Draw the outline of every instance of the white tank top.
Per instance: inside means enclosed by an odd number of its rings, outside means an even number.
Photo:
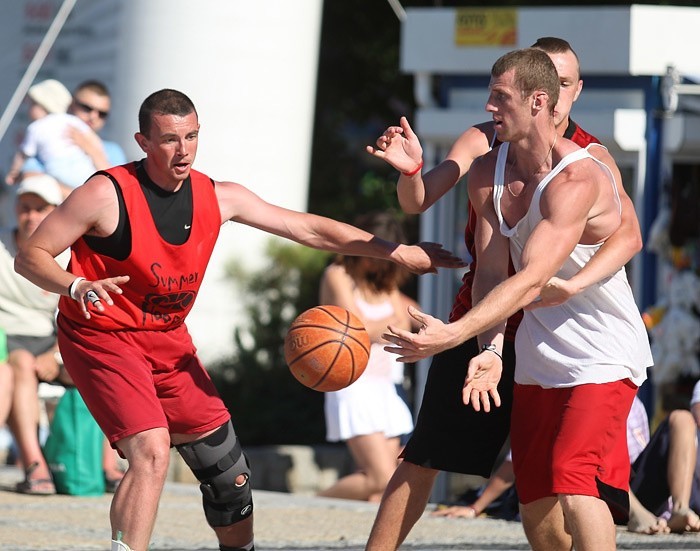
[[[395,383],[403,381],[404,371],[404,364],[397,361],[397,356],[385,350],[386,342],[372,342],[368,364],[362,377],[377,377]],[[355,291],[353,296],[358,309],[366,319],[375,321],[387,318],[394,314],[394,305],[388,300],[378,303],[370,303],[362,298],[359,292]]]
[[[605,383],[629,378],[638,386],[646,379],[646,368],[653,364],[647,333],[631,291],[624,268],[618,272],[574,296],[562,305],[526,311],[517,333],[515,344],[517,363],[514,380],[520,384],[538,385],[545,388],[574,386],[590,383]],[[519,271],[522,250],[533,229],[541,221],[540,198],[549,182],[570,163],[586,158],[594,159],[607,170],[617,197],[614,179],[608,167],[590,155],[585,148],[566,155],[537,186],[527,213],[513,228],[509,228],[502,215],[500,204],[504,186],[504,173],[509,143],[500,145],[495,173],[493,199],[502,234],[510,239],[511,255],[515,269]],[[563,279],[569,279],[581,269],[602,245],[578,244],[556,275]]]

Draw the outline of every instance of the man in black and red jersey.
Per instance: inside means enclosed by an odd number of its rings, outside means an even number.
[[[424,511],[439,471],[489,476],[509,432],[515,359],[513,341],[522,311],[509,318],[503,348],[503,374],[498,389],[501,402],[492,412],[477,411],[463,404],[462,395],[469,360],[479,354],[495,354],[491,348],[480,350],[475,337],[455,348],[438,350],[430,368],[415,429],[402,454],[403,459],[386,489],[367,544],[367,550],[397,549]],[[566,137],[582,147],[590,146],[590,153],[613,170],[622,204],[622,223],[589,263],[574,277],[565,281],[553,277],[542,292],[539,307],[559,304],[594,283],[608,276],[627,263],[641,249],[641,235],[633,204],[622,187],[621,176],[611,156],[596,138],[583,130],[570,117],[570,111],[582,89],[578,58],[567,41],[545,36],[532,45],[548,53],[557,69],[560,80],[560,95],[554,115],[558,135]],[[389,127],[368,152],[384,160],[401,172],[397,190],[402,209],[410,213],[424,212],[453,187],[469,170],[474,160],[499,144],[491,121],[472,126],[456,140],[445,159],[425,175],[421,174],[422,148],[406,118],[402,117],[400,126]],[[476,266],[474,235],[476,216],[470,204],[468,221],[465,231],[465,242],[472,260],[456,298],[449,321],[460,319],[472,307],[472,281]],[[550,537],[560,539],[560,525],[552,523]],[[412,313],[419,319],[424,315],[413,308]],[[419,358],[404,358],[403,361],[415,361]]]
[[[343,254],[392,260],[417,273],[434,271],[437,266],[457,267],[465,264],[435,243],[410,246],[387,242],[353,226],[310,214],[291,211],[266,202],[240,184],[216,181],[191,168],[197,152],[199,129],[198,115],[190,99],[179,91],[166,89],[151,94],[141,105],[136,140],[146,159],[96,173],[43,222],[14,261],[16,270],[42,288],[60,294],[58,323],[59,345],[66,366],[87,405],[112,445],[128,460],[129,466],[111,506],[112,551],[144,551],[148,547],[168,466],[170,445],[174,445],[200,482],[206,518],[216,533],[221,551],[251,551],[253,547],[253,505],[249,480],[250,470],[225,407],[199,360],[184,321],[193,305],[222,224],[230,219],[309,246]],[[56,263],[53,257],[71,246],[71,259],[67,272]]]

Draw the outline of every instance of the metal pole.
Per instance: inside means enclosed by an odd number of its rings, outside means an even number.
[[[406,14],[405,10],[401,4],[399,0],[387,0],[390,6],[394,12],[398,20],[402,22],[406,20]]]
[[[27,92],[64,25],[77,0],[64,0],[55,17],[47,31],[34,56],[0,118],[0,141],[3,139],[8,128]]]

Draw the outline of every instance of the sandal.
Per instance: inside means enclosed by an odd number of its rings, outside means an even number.
[[[39,463],[35,462],[28,467],[25,472],[25,480],[17,483],[16,486],[16,492],[29,495],[53,495],[57,493],[52,478],[30,479],[31,474],[39,467]]]

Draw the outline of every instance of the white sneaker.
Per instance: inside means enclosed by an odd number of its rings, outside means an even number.
[[[111,540],[111,551],[132,551],[129,546],[124,543],[125,542],[119,541]]]

